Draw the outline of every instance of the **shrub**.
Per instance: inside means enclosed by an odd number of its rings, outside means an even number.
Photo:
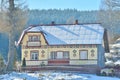
[[[97,76],[101,76],[100,70],[97,70],[96,74]]]
[[[4,60],[1,54],[0,57],[0,73],[4,73],[3,72],[5,68],[5,65]]]
[[[101,76],[107,76],[106,72],[102,72]]]
[[[25,58],[23,58],[22,67],[26,67],[26,62]]]
[[[40,66],[42,67],[45,66],[44,62],[41,62]]]

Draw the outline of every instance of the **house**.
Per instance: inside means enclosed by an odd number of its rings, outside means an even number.
[[[78,24],[77,20],[75,24],[56,24],[53,22],[52,24],[48,25],[37,25],[31,26],[24,30],[21,35],[16,45],[21,45],[21,49],[22,55],[21,59],[22,61],[24,57],[26,60],[26,65],[29,66],[39,66],[40,64],[49,65],[53,65],[51,66],[58,65],[71,65],[80,66],[84,65],[84,66],[88,65],[100,67],[104,67],[104,55],[105,51],[103,47],[103,39],[105,30],[99,23],[87,24]]]

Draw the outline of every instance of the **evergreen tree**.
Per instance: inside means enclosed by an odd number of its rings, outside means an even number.
[[[5,67],[4,60],[1,54],[0,55],[0,73],[3,73],[3,71]]]
[[[26,67],[26,62],[25,58],[23,58],[22,67]]]

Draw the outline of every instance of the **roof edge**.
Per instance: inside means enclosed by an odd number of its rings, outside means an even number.
[[[62,25],[83,25],[87,24],[85,25],[90,24],[100,24],[101,26],[101,23],[84,23],[72,24],[57,24],[53,23],[55,24],[36,24],[28,25],[33,27],[40,26],[55,26],[59,25],[57,26]]]

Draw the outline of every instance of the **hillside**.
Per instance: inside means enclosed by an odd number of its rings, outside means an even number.
[[[59,10],[55,9],[51,9],[47,10],[29,10],[29,14],[28,25],[33,24],[50,24],[51,22],[52,21],[56,21],[54,22],[60,24],[69,23],[73,23],[77,18],[79,21],[79,23],[93,23],[97,22],[98,18],[97,20],[97,15],[98,11],[79,11],[75,9],[74,10],[72,9]]]

